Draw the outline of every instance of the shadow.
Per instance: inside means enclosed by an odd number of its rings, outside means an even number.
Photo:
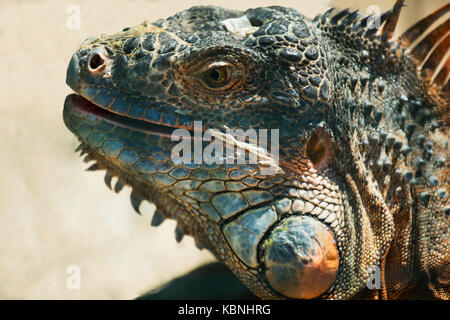
[[[221,264],[217,262],[213,262],[202,266],[159,287],[148,292],[137,298],[137,300],[191,299],[192,300],[201,299],[205,300],[224,299],[249,299],[254,300],[258,298],[250,292],[231,271]]]

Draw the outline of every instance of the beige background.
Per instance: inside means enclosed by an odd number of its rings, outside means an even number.
[[[117,196],[103,185],[103,172],[85,172],[86,165],[72,152],[77,145],[75,137],[65,128],[62,119],[62,107],[65,96],[71,91],[65,84],[65,72],[70,57],[81,41],[93,34],[117,32],[124,27],[167,16],[193,5],[212,4],[237,9],[276,4],[293,7],[311,17],[331,5],[325,0],[292,1],[238,1],[124,0],[63,1],[59,0],[25,1],[0,0],[0,299],[78,299],[82,298],[113,299],[128,299],[133,298],[214,258],[208,252],[196,250],[191,238],[186,236],[180,245],[175,242],[173,234],[175,222],[167,221],[157,228],[149,227],[153,207],[146,203],[142,208],[144,213],[142,217],[133,213],[128,199],[130,190],[126,188]],[[441,0],[411,1],[401,21],[403,30],[407,20],[416,20],[446,2]],[[362,8],[363,13],[369,5],[379,4],[382,10],[389,9],[394,1],[361,1],[339,0],[334,3],[340,7]],[[81,271],[81,290],[69,290],[66,285],[68,277],[66,270],[69,265],[78,265]],[[66,27],[67,9],[71,5],[78,5],[81,10],[81,28],[73,31]]]

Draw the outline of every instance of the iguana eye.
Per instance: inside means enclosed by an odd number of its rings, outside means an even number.
[[[197,91],[200,91],[206,94],[214,94],[225,91],[229,92],[235,89],[245,78],[245,68],[238,62],[219,59],[214,59],[195,65],[189,67],[184,74],[184,77],[186,84]]]
[[[208,62],[201,66],[199,70],[199,74],[204,86],[208,89],[217,90],[225,90],[231,88],[240,78],[242,74],[237,70],[236,66],[229,62],[220,60],[218,61]]]
[[[204,80],[208,86],[215,88],[225,85],[229,79],[229,72],[226,66],[218,66],[218,67],[214,67],[208,70],[204,73]]]

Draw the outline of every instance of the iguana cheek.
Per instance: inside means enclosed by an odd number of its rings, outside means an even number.
[[[339,256],[333,233],[321,222],[313,218],[305,216],[292,216],[281,221],[273,230],[265,243],[264,256],[264,261],[266,269],[265,274],[267,280],[273,289],[287,297],[301,299],[310,299],[318,297],[329,289],[337,276],[339,264]]]

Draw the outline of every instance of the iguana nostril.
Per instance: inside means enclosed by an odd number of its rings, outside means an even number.
[[[88,69],[90,73],[97,74],[103,73],[105,71],[107,63],[107,60],[103,54],[100,49],[96,48],[98,49],[94,49],[89,58],[88,63]]]
[[[99,54],[95,54],[91,57],[89,65],[90,67],[90,68],[94,70],[100,68],[105,62],[105,61]]]
[[[321,222],[308,216],[293,216],[283,220],[271,233],[264,246],[264,260],[266,268],[265,276],[272,288],[287,297],[301,299],[310,299],[315,298],[326,292],[333,283],[337,275],[339,264],[339,256],[333,233]]]
[[[326,165],[331,155],[331,143],[330,139],[327,134],[322,128],[318,128],[309,138],[307,142],[305,147],[306,155],[309,158],[316,169],[320,169]]]

